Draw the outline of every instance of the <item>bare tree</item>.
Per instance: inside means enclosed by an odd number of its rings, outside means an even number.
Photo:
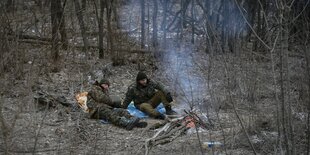
[[[60,20],[59,26],[61,39],[62,44],[62,48],[66,50],[68,47],[68,42],[66,29],[66,25],[64,11],[66,6],[67,0],[64,0],[63,5],[59,10],[59,12],[57,14],[58,20]]]
[[[76,15],[78,19],[79,23],[82,36],[84,44],[84,47],[83,49],[86,53],[87,48],[88,50],[89,44],[86,33],[86,28],[83,18],[83,10],[81,9],[79,0],[74,0],[75,8]]]
[[[86,10],[87,4],[87,0],[82,0],[82,9],[85,10]]]
[[[6,4],[6,8],[7,12],[9,12],[13,10],[14,8],[14,0],[7,0]]]
[[[192,0],[191,7],[191,25],[192,29],[191,38],[191,43],[194,44],[195,40],[194,35],[195,37],[195,13],[194,15],[195,7],[195,0]]]
[[[119,4],[119,0],[112,0],[111,6],[112,4],[113,19],[114,24],[115,22],[116,28],[116,29],[120,29],[121,28],[119,20],[120,19],[118,11]]]
[[[99,21],[98,26],[99,24],[99,57],[100,59],[104,58],[104,54],[103,41],[104,34],[103,33],[103,26],[104,22],[103,24],[104,13],[104,9],[106,6],[105,0],[100,0],[100,8]]]
[[[158,8],[158,4],[157,0],[153,0],[153,6],[154,4],[153,13],[153,31],[152,44],[154,48],[155,46],[155,49],[158,45],[158,37],[157,33],[158,34],[157,19]]]
[[[114,51],[114,44],[113,35],[112,22],[111,24],[112,20],[111,21],[112,17],[112,4],[111,4],[112,2],[108,0],[106,0],[106,6],[107,10],[106,8],[107,25],[108,37],[107,36],[108,42],[107,40],[107,45],[109,52],[115,54],[113,53]]]
[[[163,47],[166,48],[166,43],[167,39],[166,41],[167,37],[166,38],[167,34],[167,24],[168,8],[168,1],[170,0],[163,0],[163,5],[162,3],[163,7],[163,15],[164,13],[163,18],[161,29],[162,31],[163,29],[163,35],[164,33],[163,40]]]
[[[307,103],[308,108],[307,111],[308,111],[307,122],[307,135],[308,133],[307,140],[307,154],[309,154],[310,152],[310,80],[308,77],[308,99],[309,97],[308,101],[308,105]],[[309,53],[307,52],[307,48],[308,49],[306,45],[304,45],[304,53],[306,60],[306,76],[310,77],[310,62]]]
[[[66,4],[66,0],[64,2],[62,7],[61,2],[61,0],[54,0],[56,1],[51,1],[51,14],[52,32],[52,57],[54,62],[57,62],[59,58],[59,50],[60,48],[59,43],[61,40],[62,44],[62,48],[67,49],[68,45],[66,30],[65,25],[64,9]]]
[[[7,125],[3,116],[2,109],[3,111],[3,103],[1,100],[0,105],[0,126],[2,137],[3,137],[5,150],[4,149],[5,154],[9,154],[9,148],[10,150],[9,143],[9,130]]]
[[[145,2],[144,0],[140,0],[141,12],[141,48],[143,49],[145,46]]]
[[[57,16],[60,11],[61,7],[61,0],[54,0],[56,1],[51,1],[51,14],[52,32],[52,57],[55,62],[58,61],[59,57],[59,45],[58,43],[60,39],[59,36],[59,29],[60,23],[59,16]]]

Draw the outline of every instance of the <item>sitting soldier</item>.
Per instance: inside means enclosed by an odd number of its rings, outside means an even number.
[[[115,108],[113,107],[118,107],[120,105],[114,105],[114,104],[110,96],[108,91],[110,84],[110,82],[106,79],[102,79],[100,82],[96,81],[91,90],[91,91],[88,92],[88,97],[87,106],[89,109],[89,114],[90,118],[97,119],[103,119],[117,126],[122,127],[128,130],[132,130],[135,127],[146,127],[148,123],[144,122],[140,122],[140,119],[136,117],[130,115],[127,110],[120,108]]]
[[[131,101],[134,101],[134,104],[136,108],[148,114],[149,116],[160,119],[165,119],[165,115],[162,114],[158,112],[155,108],[161,103],[163,103],[165,107],[167,116],[168,115],[174,115],[177,113],[171,109],[171,103],[173,100],[171,94],[166,90],[165,89],[163,85],[148,78],[146,74],[143,72],[139,72],[136,78],[136,82],[129,86],[123,105],[124,108],[127,108]]]

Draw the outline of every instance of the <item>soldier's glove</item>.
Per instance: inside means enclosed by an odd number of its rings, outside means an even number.
[[[173,99],[170,92],[168,94],[167,92],[166,98],[168,102],[172,102],[173,100]]]

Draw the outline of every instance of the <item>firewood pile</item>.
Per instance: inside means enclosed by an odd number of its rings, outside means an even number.
[[[209,129],[213,126],[211,122],[207,122],[195,113],[193,112],[189,112],[185,111],[185,115],[183,116],[171,116],[175,118],[167,118],[167,121],[162,124],[155,124],[155,126],[151,127],[151,129],[158,128],[156,127],[161,126],[161,128],[156,129],[158,130],[151,138],[147,139],[146,140],[144,145],[146,150],[145,154],[147,155],[152,148],[158,145],[162,145],[168,143],[169,143],[176,139],[176,138],[186,134],[186,131],[194,127],[197,131],[197,128]]]

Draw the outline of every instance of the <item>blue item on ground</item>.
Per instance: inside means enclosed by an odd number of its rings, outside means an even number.
[[[127,110],[131,115],[132,115],[139,118],[148,118],[149,116],[135,107],[133,102],[132,102],[128,105]],[[156,110],[162,114],[165,114],[166,112],[164,105],[161,102],[156,108]],[[109,124],[109,122],[105,120],[104,121],[103,119],[99,121],[103,124]]]
[[[133,102],[132,102],[128,105],[127,110],[130,114],[139,118],[148,118],[148,115],[141,111],[135,107]],[[165,114],[166,112],[164,105],[161,102],[156,108],[156,110],[162,114]]]

